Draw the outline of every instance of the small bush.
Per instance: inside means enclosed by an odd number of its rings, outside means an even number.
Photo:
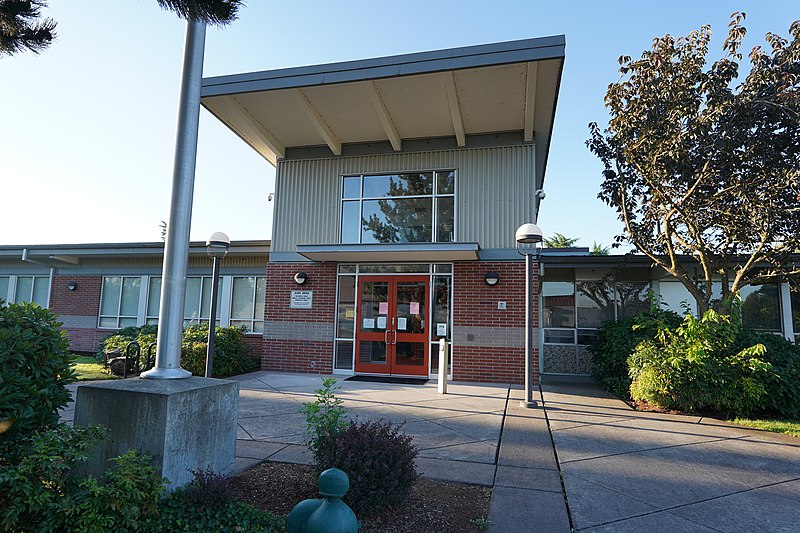
[[[0,299],[0,422],[6,421],[11,424],[4,433],[0,433],[0,453],[20,439],[28,438],[38,431],[54,427],[58,422],[58,410],[66,406],[70,400],[70,395],[65,386],[75,381],[76,377],[70,365],[74,356],[68,351],[69,343],[54,314],[49,310],[30,303],[7,304]]]
[[[108,435],[107,430],[94,426],[70,428],[62,424],[52,429],[40,432],[26,439],[19,439],[13,453],[0,456],[0,510],[0,528],[15,531],[61,531],[66,529],[66,517],[63,512],[65,495],[72,495],[79,491],[79,480],[72,478],[70,474],[73,469],[88,458],[89,449]]]
[[[191,472],[195,475],[194,480],[183,488],[183,498],[187,505],[199,508],[217,508],[224,507],[231,499],[230,486],[230,482],[229,478],[222,476],[208,468],[203,470],[195,470]]]
[[[125,454],[112,460],[117,464],[114,468],[107,471],[99,481],[90,476],[82,480],[77,491],[63,499],[61,511],[67,520],[70,530],[92,533],[100,533],[117,530],[128,531],[144,531],[149,520],[158,516],[161,499],[167,480],[159,475],[158,470],[150,464],[150,456],[138,452],[130,451]]]
[[[759,343],[767,350],[760,358],[770,364],[771,368],[764,382],[766,392],[758,409],[767,415],[781,418],[800,419],[800,346],[795,345],[781,336],[766,332],[742,328],[737,335],[733,350],[740,350]]]
[[[663,329],[655,340],[641,342],[628,360],[632,382],[630,390],[632,398],[666,408],[690,411],[707,408],[724,414],[747,415],[758,408],[766,393],[765,384],[772,366],[761,358],[766,352],[764,345],[758,344],[737,350],[734,342],[739,328],[727,316],[721,316],[711,309],[699,319],[687,314],[682,324],[673,330]]]
[[[258,356],[252,355],[250,347],[245,341],[246,327],[216,327],[213,369],[213,376],[218,377],[227,377],[257,370],[261,364]],[[205,375],[205,364],[207,348],[208,324],[189,325],[183,332],[182,343],[181,366],[195,375]],[[124,328],[102,339],[98,348],[98,356],[105,362],[104,351],[118,350],[124,353],[128,344],[135,340],[141,346],[141,357],[146,358],[148,347],[157,340],[157,325],[146,325],[145,326]]]
[[[223,533],[245,532],[252,533],[281,533],[285,531],[285,517],[277,516],[236,500],[231,500],[221,507],[199,507],[190,505],[185,498],[186,491],[180,489],[168,495],[162,501],[158,518],[151,519],[144,531],[156,533],[172,533],[178,531],[189,533],[204,533],[208,532]]]
[[[340,388],[336,383],[335,378],[322,378],[323,387],[315,391],[316,398],[315,402],[305,403],[301,411],[306,415],[306,441],[309,447],[316,456],[325,437],[332,436],[347,426],[343,401],[335,396],[335,392]]]
[[[400,433],[400,428],[386,421],[360,423],[352,422],[344,429],[322,436],[315,454],[316,467],[321,471],[335,467],[345,472],[350,478],[350,488],[344,500],[359,517],[365,518],[379,514],[397,506],[405,501],[417,477],[414,460],[418,453],[417,447],[413,446],[411,437]]]
[[[105,363],[105,352],[117,350],[124,353],[129,343],[135,341],[140,345],[143,357],[146,356],[147,349],[152,343],[156,342],[158,327],[157,325],[145,325],[141,326],[131,326],[117,330],[117,331],[102,338],[98,346],[97,355],[98,359]]]
[[[649,310],[635,317],[623,317],[616,321],[605,322],[599,329],[597,339],[588,347],[593,356],[592,378],[604,389],[623,399],[629,399],[631,380],[629,373],[628,360],[638,344],[646,340],[653,340],[660,328],[677,327],[681,322],[681,316],[671,311],[661,309],[656,305],[652,305]]]
[[[215,334],[213,368],[213,377],[227,377],[257,370],[260,366],[259,357],[252,355],[250,347],[245,341],[246,327],[217,327]],[[188,326],[183,335],[181,366],[195,375],[205,375],[208,331],[208,324]]]

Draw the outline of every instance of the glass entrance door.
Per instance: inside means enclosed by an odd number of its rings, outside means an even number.
[[[356,348],[356,372],[409,375],[428,375],[428,340],[427,319],[428,276],[360,276],[358,292]]]

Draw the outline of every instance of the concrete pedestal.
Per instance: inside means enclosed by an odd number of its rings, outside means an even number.
[[[132,449],[140,450],[152,456],[153,463],[170,482],[167,490],[173,490],[193,480],[192,470],[209,468],[219,474],[228,475],[234,471],[238,409],[238,383],[217,379],[192,377],[187,379],[159,380],[134,378],[125,380],[89,384],[78,387],[75,410],[74,425],[100,424],[110,429],[111,436],[96,448],[93,456],[86,468],[86,472],[98,476],[113,464],[107,461]]]

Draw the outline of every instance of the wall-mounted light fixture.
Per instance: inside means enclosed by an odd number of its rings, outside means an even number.
[[[484,277],[485,283],[490,286],[494,286],[498,284],[500,277],[498,273],[496,272],[487,272]]]
[[[78,284],[74,281],[70,281],[67,285],[68,290],[70,291],[74,291],[78,288]]]
[[[303,284],[307,281],[308,277],[306,273],[304,272],[297,272],[294,277],[294,281],[299,285]]]

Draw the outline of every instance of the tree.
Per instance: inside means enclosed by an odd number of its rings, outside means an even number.
[[[12,55],[23,50],[27,50],[38,53],[47,48],[55,37],[56,22],[49,18],[39,21],[40,9],[47,6],[44,1],[36,0],[0,0],[0,57],[7,55]]]
[[[590,255],[594,255],[605,256],[609,255],[610,251],[609,247],[605,246],[594,241],[591,251],[590,250]]]
[[[726,309],[741,286],[800,276],[800,267],[791,261],[791,253],[800,250],[800,24],[796,21],[790,26],[791,41],[768,32],[769,52],[755,46],[749,55],[750,69],[744,80],[734,87],[739,72],[745,13],[733,13],[723,48],[726,56],[705,68],[711,31],[709,25],[678,39],[669,35],[654,39],[652,48],[635,61],[626,56],[619,57],[621,80],[610,85],[604,101],[612,116],[605,131],[592,122],[587,147],[602,160],[604,177],[598,197],[617,211],[625,232],[615,238],[615,247],[625,240],[683,283],[695,299],[701,314],[707,310],[712,297],[712,279],[720,280]]]
[[[243,4],[243,0],[157,0],[157,3],[163,8],[174,12],[181,18],[189,20],[200,20],[210,24],[221,26],[226,25],[236,19],[238,8]]]
[[[554,233],[552,237],[544,239],[544,245],[549,248],[566,248],[573,247],[577,242],[580,238],[569,238],[562,234],[558,233]]]
[[[55,37],[56,22],[49,18],[39,21],[40,9],[48,6],[44,0],[0,0],[0,56],[11,55],[26,49],[37,53],[47,48]],[[207,23],[222,26],[235,20],[239,7],[243,4],[243,0],[155,0],[164,9],[172,11],[181,18],[189,20],[201,20]]]

